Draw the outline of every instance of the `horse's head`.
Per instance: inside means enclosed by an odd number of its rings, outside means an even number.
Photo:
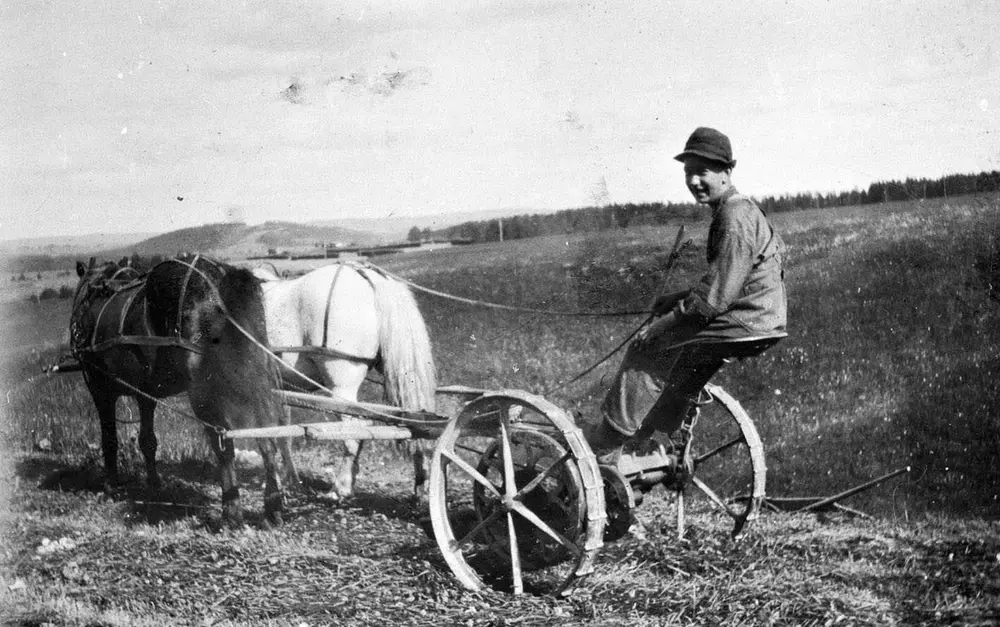
[[[119,264],[110,261],[103,264],[97,264],[95,258],[91,257],[88,264],[78,261],[76,265],[76,271],[79,278],[75,300],[88,299],[95,297],[99,293],[104,292],[110,289],[110,283],[121,268]]]
[[[129,258],[125,257],[119,262],[108,261],[98,266],[95,258],[91,257],[88,264],[78,261],[76,265],[76,271],[79,278],[77,293],[85,286],[91,289],[106,290],[134,280],[140,277],[141,273],[131,265]]]

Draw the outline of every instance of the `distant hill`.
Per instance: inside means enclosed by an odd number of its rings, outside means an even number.
[[[540,212],[537,210],[522,208],[501,209],[459,213],[439,214],[424,216],[392,216],[315,221],[310,224],[321,226],[331,226],[371,233],[382,238],[383,243],[405,241],[410,229],[416,227],[422,230],[426,228],[436,231],[467,222],[483,221],[520,215],[526,215]]]
[[[140,241],[153,237],[155,233],[93,233],[80,235],[23,238],[4,241],[0,241],[0,255],[62,255],[89,254],[94,251],[123,248]]]
[[[269,250],[296,252],[308,251],[324,244],[359,245],[376,245],[385,242],[383,236],[335,226],[272,221],[257,225],[248,225],[241,223],[219,223],[181,229],[146,239],[127,246],[100,252],[106,257],[137,253],[142,256],[162,255],[167,256],[190,252],[202,253],[224,258],[240,258],[267,254]]]
[[[0,267],[8,271],[21,272],[70,267],[75,260],[93,256],[103,259],[111,259],[137,254],[143,257],[161,256],[166,257],[192,252],[206,254],[225,259],[237,259],[265,255],[271,250],[294,253],[308,253],[323,245],[374,246],[405,242],[411,228],[438,230],[472,220],[485,220],[524,213],[523,208],[417,217],[392,217],[347,219],[302,223],[274,221],[253,225],[238,222],[209,224],[181,229],[161,234],[97,234],[66,237],[44,237],[0,242]]]

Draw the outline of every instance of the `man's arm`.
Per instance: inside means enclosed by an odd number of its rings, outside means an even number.
[[[753,205],[728,210],[719,216],[720,222],[715,242],[710,242],[709,269],[689,295],[679,302],[675,310],[680,319],[704,324],[727,311],[739,296],[752,268],[756,252],[753,226],[750,222],[747,209],[755,210]]]
[[[680,302],[690,294],[691,289],[684,290],[660,295],[655,298],[651,306],[652,314],[656,316],[662,316],[673,310],[677,305]]]

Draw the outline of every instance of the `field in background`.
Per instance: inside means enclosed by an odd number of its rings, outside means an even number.
[[[67,301],[4,304],[5,391],[1,438],[16,455],[24,482],[14,498],[25,518],[8,529],[8,542],[4,560],[22,565],[7,572],[53,588],[32,598],[33,607],[58,608],[53,616],[71,616],[64,593],[90,607],[130,608],[123,619],[103,617],[107,624],[165,620],[185,610],[175,600],[89,591],[81,576],[30,554],[43,537],[87,537],[94,547],[110,541],[130,555],[151,555],[152,563],[170,564],[161,551],[197,552],[203,579],[218,586],[212,559],[256,566],[228,583],[232,587],[271,571],[269,582],[284,581],[271,559],[306,569],[296,576],[321,578],[333,599],[349,598],[336,590],[382,570],[392,592],[383,611],[345,605],[329,612],[343,620],[419,623],[454,617],[477,624],[517,624],[518,616],[556,624],[597,618],[612,624],[713,623],[736,616],[751,624],[821,624],[839,619],[855,624],[988,622],[1000,598],[1000,555],[995,524],[974,521],[1000,519],[1000,422],[996,415],[1000,369],[1000,205],[995,199],[900,204],[778,214],[773,219],[789,247],[790,338],[759,358],[729,366],[716,379],[743,402],[764,438],[770,495],[830,495],[893,469],[912,464],[913,473],[845,503],[883,518],[872,524],[837,519],[836,532],[808,517],[765,521],[749,545],[733,550],[701,538],[681,545],[670,538],[666,496],[656,491],[643,505],[640,516],[652,531],[647,539],[608,548],[588,602],[518,601],[457,591],[409,513],[384,504],[406,493],[389,456],[369,456],[365,463],[367,500],[352,509],[308,504],[270,546],[254,538],[205,538],[186,517],[168,516],[166,527],[156,527],[156,517],[82,493],[32,495],[43,472],[98,459],[96,416],[78,375],[38,377],[39,367],[56,360],[70,310]],[[469,298],[541,309],[612,312],[644,309],[666,281],[675,289],[691,283],[703,266],[705,222],[690,230],[694,241],[668,282],[660,270],[675,236],[675,229],[629,230],[517,241],[382,258],[377,263],[417,284]],[[570,318],[483,309],[421,294],[419,300],[431,331],[442,384],[519,388],[540,393],[591,420],[619,356],[579,383],[561,386],[628,336],[643,317]],[[200,432],[183,417],[184,401],[172,400],[157,420],[165,471],[178,498],[191,498],[192,508],[219,506],[212,473],[200,461],[205,455]],[[226,597],[202,613],[242,621],[255,616],[251,600]],[[324,610],[292,591],[297,606],[262,613],[277,620],[299,616],[322,621]],[[136,577],[169,582],[170,567],[121,566]],[[125,447],[126,463],[142,481],[134,448]],[[411,599],[409,609],[392,606],[392,596]],[[125,424],[121,436],[128,442],[136,427]],[[470,604],[482,613],[461,614]]]
[[[789,247],[787,270],[790,304],[790,337],[763,356],[726,368],[716,379],[743,401],[763,436],[769,464],[768,489],[774,495],[829,495],[899,467],[914,466],[909,479],[851,500],[865,510],[904,517],[931,511],[1000,517],[1000,425],[993,410],[1000,394],[997,274],[1000,209],[994,201],[918,203],[779,214],[773,219]],[[389,268],[425,286],[487,301],[563,311],[613,311],[643,309],[665,282],[660,270],[676,231],[666,228],[519,241],[394,260]],[[516,387],[542,393],[589,418],[597,416],[597,408],[619,356],[581,382],[565,388],[558,385],[580,372],[629,334],[642,318],[559,318],[481,309],[423,296],[421,306],[432,329],[442,381],[494,387]],[[703,266],[705,224],[691,231],[697,245],[689,248],[669,282],[674,289],[691,284]]]
[[[993,411],[1000,395],[998,309],[1000,215],[995,201],[918,203],[777,214],[773,220],[788,244],[787,276],[790,304],[790,337],[763,356],[727,367],[716,379],[743,401],[763,436],[769,463],[769,493],[781,496],[831,494],[902,466],[915,467],[908,480],[852,501],[880,513],[909,516],[931,511],[1000,517],[1000,427]],[[703,267],[705,223],[687,228],[693,240],[670,277],[661,274],[676,229],[627,230],[522,240],[382,258],[379,264],[419,285],[477,300],[563,312],[642,311],[657,291],[692,284]],[[621,355],[617,355],[575,385],[560,386],[612,349],[631,332],[644,316],[578,318],[520,313],[473,306],[417,293],[430,330],[442,384],[524,389],[543,394],[588,420],[596,418],[598,405]],[[66,299],[31,303],[20,300],[3,304],[9,399],[5,431],[15,450],[29,450],[38,439],[48,439],[54,450],[82,455],[96,439],[90,403],[77,374],[23,383],[57,358],[71,307]],[[187,428],[181,415],[175,424],[160,422],[163,455],[198,451],[198,429]],[[170,443],[174,430],[194,433],[194,442]],[[307,270],[287,263],[279,270]]]

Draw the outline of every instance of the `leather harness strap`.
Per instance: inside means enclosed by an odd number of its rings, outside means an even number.
[[[325,305],[322,343],[318,346],[289,346],[273,347],[272,351],[277,354],[290,353],[300,353],[321,355],[328,358],[345,360],[360,363],[372,367],[380,361],[378,355],[370,358],[351,354],[328,347],[328,331],[331,312],[333,305],[333,294],[341,272],[345,265],[349,265],[355,270],[374,288],[374,284],[371,278],[364,272],[366,268],[359,264],[347,262],[340,262],[336,264],[337,268],[329,288]]]
[[[337,283],[337,281],[343,268],[343,264],[337,264],[337,267],[329,288],[326,301],[323,326],[323,335],[321,345],[319,346],[326,347],[328,338],[328,329],[333,297],[333,293]]]
[[[184,280],[182,283],[178,303],[178,309],[177,322],[175,330],[177,337],[181,339],[183,324],[183,306],[188,284],[198,262],[201,256],[200,254],[196,254],[190,264],[185,263],[187,269]]]
[[[197,344],[180,336],[180,318],[183,312],[183,302],[187,286],[194,270],[193,263],[189,268],[182,286],[179,303],[177,335],[172,337],[156,336],[150,327],[147,313],[148,309],[148,300],[143,294],[142,303],[143,308],[142,319],[143,329],[147,335],[125,335],[125,326],[129,314],[140,293],[146,289],[145,279],[134,280],[116,289],[101,307],[96,318],[88,346],[76,350],[81,353],[94,353],[104,351],[119,345],[181,348],[201,355],[202,349]],[[105,313],[116,298],[126,291],[130,292],[119,314],[116,336],[106,340],[98,341],[98,335]],[[113,276],[117,277],[121,269]],[[194,260],[195,264],[200,254]]]
[[[128,335],[121,335],[105,341],[97,343],[80,350],[79,352],[100,352],[119,345],[137,346],[168,347],[173,347],[182,348],[194,353],[198,354],[202,353],[201,347],[183,338],[154,336]]]

